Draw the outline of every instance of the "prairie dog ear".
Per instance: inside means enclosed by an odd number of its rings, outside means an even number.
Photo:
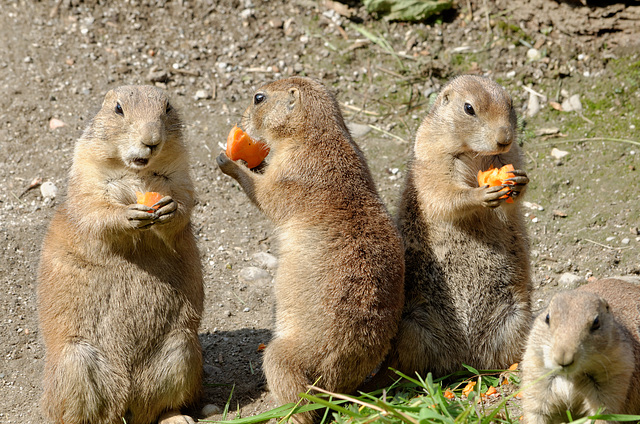
[[[114,98],[116,98],[116,94],[114,90],[109,90],[105,96],[102,106],[104,107],[106,105],[112,103]]]
[[[448,88],[443,91],[440,97],[441,98],[440,103],[443,106],[447,105],[449,103],[450,99],[450,94],[451,90]]]
[[[300,101],[300,92],[298,88],[294,87],[293,87],[289,89],[289,102],[288,106],[289,110],[293,110],[297,105]]]

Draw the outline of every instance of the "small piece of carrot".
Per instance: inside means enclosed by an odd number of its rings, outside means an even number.
[[[235,125],[231,130],[228,136],[227,141],[226,153],[229,158],[234,161],[241,159],[245,161],[250,169],[256,167],[261,164],[268,154],[270,149],[267,145],[259,141],[253,139],[240,128]]]
[[[472,392],[474,387],[477,383],[475,381],[470,381],[463,389],[462,391],[462,395],[467,396]]]
[[[164,196],[159,193],[155,192],[146,192],[144,193],[140,192],[136,192],[137,202],[138,204],[142,204],[157,209],[160,207],[154,205],[164,197]],[[149,213],[153,213],[150,210]]]
[[[267,346],[263,343],[260,343],[257,349],[258,352],[263,351],[266,347]]]
[[[482,396],[489,396],[497,393],[497,389],[493,386],[490,386],[487,390]]]
[[[496,168],[492,166],[486,171],[478,171],[477,180],[480,188],[488,184],[491,187],[506,184],[516,184],[512,181],[504,181],[508,178],[513,177],[512,173],[514,169],[513,165],[507,164],[500,168]],[[513,203],[513,200],[510,196],[506,195],[500,198],[506,198],[506,203]],[[508,191],[509,189],[505,187],[500,191]]]
[[[447,388],[443,394],[444,397],[450,400],[455,398],[455,393],[448,388]]]

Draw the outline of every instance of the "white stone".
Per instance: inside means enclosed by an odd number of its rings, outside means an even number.
[[[271,280],[271,276],[268,271],[257,267],[248,267],[241,270],[238,275],[241,280],[247,283],[269,283]]]
[[[275,256],[266,252],[258,252],[253,255],[253,259],[261,266],[270,269],[276,269],[278,265],[278,258]]]
[[[542,55],[540,51],[534,48],[532,48],[527,51],[527,58],[531,61],[537,61],[541,59],[542,57]]]
[[[207,404],[202,408],[201,413],[204,417],[208,417],[217,414],[221,414],[222,410],[219,406],[212,404]]]
[[[527,115],[528,117],[532,117],[536,115],[540,110],[540,104],[538,96],[532,93],[530,93],[527,105]]]
[[[351,134],[354,138],[358,138],[362,137],[367,134],[371,131],[371,127],[368,125],[360,124],[352,122],[347,122],[347,126]]]
[[[551,151],[551,155],[554,159],[558,159],[558,160],[563,158],[569,154],[569,152],[560,150],[556,148],[553,148]]]
[[[41,195],[42,193],[43,198],[48,199],[52,199],[56,197],[58,190],[54,183],[48,181],[43,183],[40,187]]]
[[[585,278],[581,276],[567,272],[568,273],[563,273],[560,277],[558,281],[559,285],[565,288],[571,289],[576,288],[582,283],[586,282]]]

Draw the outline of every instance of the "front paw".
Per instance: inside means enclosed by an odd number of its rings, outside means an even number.
[[[515,198],[523,191],[525,187],[530,181],[526,174],[525,170],[515,170],[509,172],[515,176],[511,177],[504,180],[505,181],[513,182],[513,184],[509,183],[508,187],[509,189],[509,196]]]
[[[227,156],[225,151],[222,151],[216,159],[217,164],[222,172],[236,179],[241,171],[240,166],[242,166],[237,163],[239,162],[244,165],[247,163],[241,160],[233,161]]]
[[[496,208],[508,199],[507,192],[504,188],[509,186],[503,185],[498,185],[496,186],[485,186],[477,188],[478,192],[478,197],[480,202],[483,207]]]
[[[143,230],[148,229],[155,223],[156,215],[156,211],[152,208],[145,205],[139,204],[136,203],[128,206],[125,214],[128,221],[132,228],[137,229]]]
[[[154,214],[155,216],[155,222],[160,225],[165,224],[169,222],[175,217],[178,207],[178,203],[169,196],[165,196],[155,204],[153,206],[156,210]]]

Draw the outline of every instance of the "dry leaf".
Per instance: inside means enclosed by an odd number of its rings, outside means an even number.
[[[519,363],[515,363],[511,365],[508,369],[510,371],[515,371],[518,367]]]
[[[263,343],[260,343],[257,349],[258,352],[263,351],[266,347],[267,346]]]
[[[490,396],[498,393],[495,387],[494,386],[490,386],[484,394],[482,394],[483,397],[488,396]]]
[[[560,103],[551,101],[550,100],[549,104],[551,107],[559,111],[563,111],[562,105]]]

